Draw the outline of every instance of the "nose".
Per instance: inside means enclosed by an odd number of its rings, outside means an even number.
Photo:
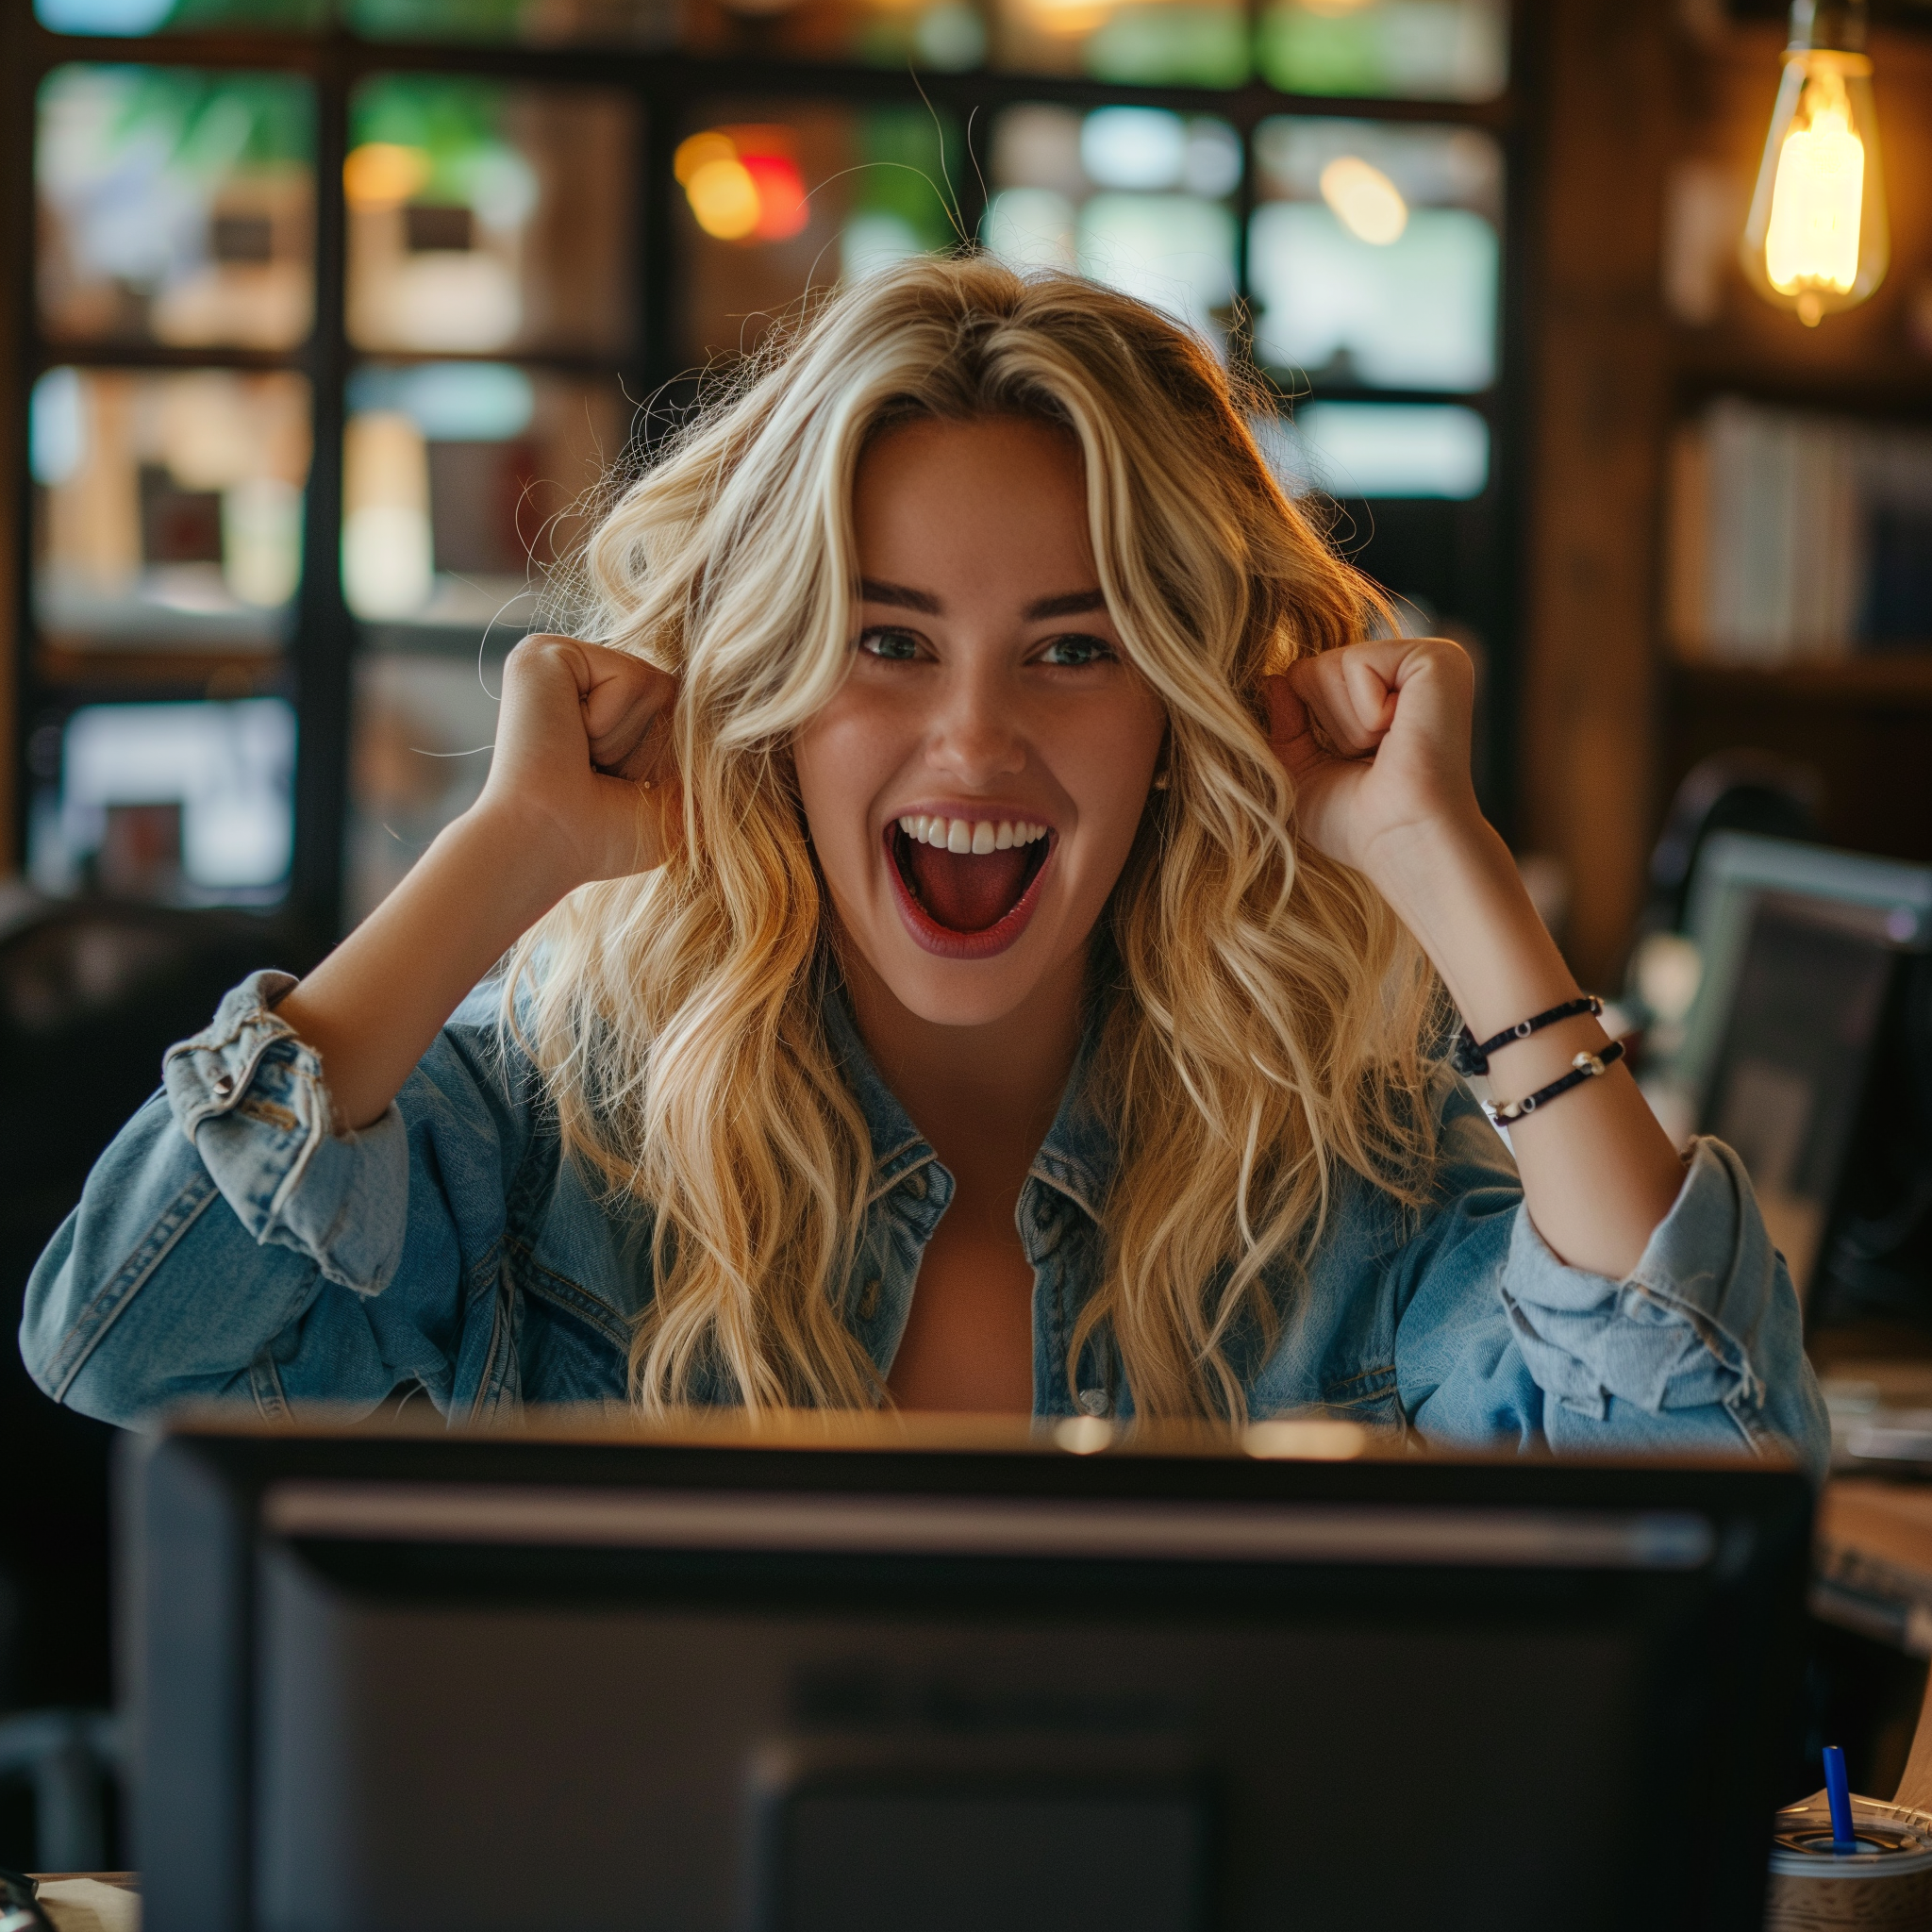
[[[929,726],[925,757],[930,767],[967,789],[986,789],[1023,771],[1027,758],[1018,695],[993,668],[960,666],[946,679]]]

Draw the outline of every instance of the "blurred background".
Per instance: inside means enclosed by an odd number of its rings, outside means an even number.
[[[160,1052],[252,966],[305,967],[380,898],[483,782],[501,667],[615,465],[634,458],[805,291],[972,239],[1018,265],[1073,266],[1159,305],[1279,393],[1264,446],[1346,552],[1398,596],[1406,626],[1458,637],[1479,664],[1478,786],[1585,984],[1626,989],[1626,1022],[1665,1048],[1697,985],[1688,877],[1706,831],[1729,824],[1907,862],[1932,861],[1932,0],[1877,0],[1846,110],[1863,159],[1864,228],[1839,280],[1781,281],[1753,186],[1779,156],[1785,9],[1763,0],[18,0],[0,25],[0,1308],[12,1327],[25,1274],[113,1126],[156,1085]],[[36,1392],[0,1348],[0,1713],[108,1703],[107,1434]],[[40,1785],[10,1764],[0,1722],[0,1862],[25,1864]],[[1932,1278],[1918,1261],[1884,1331],[1932,1356]],[[1837,1197],[1824,1186],[1811,1237],[1824,1256]]]

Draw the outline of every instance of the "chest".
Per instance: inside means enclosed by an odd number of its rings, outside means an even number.
[[[905,1322],[889,1375],[889,1388],[900,1407],[961,1412],[1032,1413],[1035,1395],[1035,1274],[1014,1224],[1019,1188],[976,1190],[962,1184],[919,1257]]]

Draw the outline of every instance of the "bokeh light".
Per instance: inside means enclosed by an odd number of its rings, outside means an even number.
[[[674,169],[699,228],[717,240],[754,242],[787,241],[804,231],[809,216],[807,190],[787,130],[780,126],[749,125],[707,130],[686,139],[675,153]]]

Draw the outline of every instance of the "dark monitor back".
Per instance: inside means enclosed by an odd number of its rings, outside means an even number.
[[[163,1441],[142,1471],[144,1712],[139,1825],[151,1932],[437,1932],[437,1928],[730,1928],[730,1932],[1023,1932],[1083,1922],[1123,1932],[1248,1932],[1271,1927],[1756,1926],[1790,1696],[1810,1502],[1791,1472],[1113,1453],[776,1449],[723,1442],[286,1435],[199,1429]]]

